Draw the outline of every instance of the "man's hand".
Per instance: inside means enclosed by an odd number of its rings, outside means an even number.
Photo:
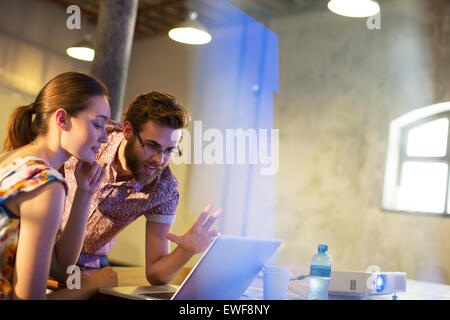
[[[81,192],[85,192],[91,196],[96,192],[101,182],[105,176],[105,170],[99,165],[95,162],[91,164],[79,160],[75,168],[74,174],[76,179],[77,185],[77,191]]]
[[[199,253],[205,250],[210,246],[213,241],[213,238],[217,236],[220,233],[216,230],[209,230],[214,223],[220,216],[222,213],[222,209],[218,210],[207,219],[208,215],[212,209],[212,205],[208,205],[200,215],[198,219],[186,234],[180,237],[170,233],[166,234],[166,238],[173,242],[177,243],[180,247],[189,252],[193,254]]]

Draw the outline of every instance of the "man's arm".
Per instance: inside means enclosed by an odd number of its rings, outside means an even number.
[[[146,276],[148,281],[153,285],[159,285],[166,284],[172,280],[183,267],[194,255],[207,249],[212,242],[214,237],[219,233],[215,230],[209,230],[222,213],[221,208],[207,219],[207,217],[212,208],[209,204],[201,214],[198,219],[186,234],[180,237],[169,233],[173,224],[165,224],[148,221],[146,223]],[[170,252],[169,240],[178,244],[174,251]]]
[[[146,276],[148,281],[153,285],[160,285],[169,283],[189,260],[194,254],[184,250],[178,246],[173,252],[169,254],[170,250],[170,241],[166,238],[166,234],[170,232],[172,224],[166,224],[147,221],[146,224]]]

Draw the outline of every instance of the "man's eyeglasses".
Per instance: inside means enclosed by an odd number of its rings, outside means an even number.
[[[138,139],[139,142],[144,151],[148,153],[155,154],[155,153],[159,155],[159,154],[163,153],[165,157],[181,157],[182,153],[178,145],[175,147],[170,147],[165,150],[162,150],[161,146],[154,143],[148,142],[144,143],[138,132],[134,130],[134,133]]]

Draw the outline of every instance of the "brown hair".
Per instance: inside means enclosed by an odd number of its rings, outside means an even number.
[[[154,91],[149,93],[137,96],[131,103],[126,110],[124,116],[124,121],[129,121],[137,132],[141,131],[143,125],[151,120],[156,122],[161,125],[174,129],[182,129],[187,128],[190,120],[190,115],[188,110],[169,93]]]
[[[38,135],[45,134],[48,129],[48,121],[51,114],[60,108],[64,109],[67,113],[73,116],[87,108],[89,99],[94,96],[102,95],[108,97],[108,91],[105,85],[99,80],[92,76],[76,72],[67,72],[57,76],[49,81],[41,90],[37,96],[35,101],[29,105],[19,107],[14,110],[9,119],[7,127],[7,134],[4,143],[4,151],[10,151],[25,145],[34,140]]]

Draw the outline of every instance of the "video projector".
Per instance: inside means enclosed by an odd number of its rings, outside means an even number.
[[[407,284],[406,273],[402,272],[365,272],[343,271],[335,271],[331,273],[329,286],[328,290],[329,294],[342,295],[364,296],[375,295],[382,295],[393,294],[393,298],[396,299],[396,292],[405,292]]]

